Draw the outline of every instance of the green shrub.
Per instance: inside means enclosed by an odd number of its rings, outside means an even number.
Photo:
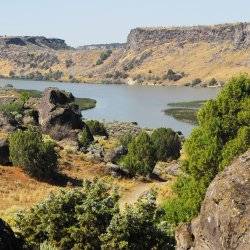
[[[85,181],[82,188],[67,189],[61,190],[55,194],[51,194],[47,199],[27,211],[24,211],[18,214],[15,220],[16,227],[20,233],[33,248],[31,249],[35,249],[44,242],[52,246],[56,246],[60,249],[100,249],[101,242],[100,241],[99,236],[105,232],[114,214],[118,212],[118,206],[117,202],[119,197],[116,192],[112,191],[110,187],[99,181],[90,182]]]
[[[156,153],[156,157],[158,161],[166,161],[170,159],[176,159],[180,157],[181,142],[180,138],[177,133],[170,129],[163,128],[159,128],[154,130],[151,136],[151,139],[155,148]]]
[[[164,205],[166,210],[168,220],[177,224],[183,221],[190,220],[198,214],[202,200],[203,200],[207,187],[219,171],[221,171],[226,165],[230,164],[231,160],[248,149],[250,144],[249,139],[250,123],[249,125],[250,109],[250,103],[249,99],[250,93],[250,79],[248,75],[241,75],[231,79],[215,100],[206,102],[198,113],[198,122],[199,126],[193,130],[191,134],[184,144],[184,149],[185,159],[182,164],[183,174],[177,181],[174,189],[176,196],[172,199],[166,201]]]
[[[124,148],[128,149],[128,146],[131,141],[132,141],[133,137],[133,135],[131,133],[127,133],[123,135],[119,138],[120,143]]]
[[[157,209],[156,202],[156,198],[154,194],[150,193],[147,196],[140,198],[134,206],[128,206],[124,208],[126,209],[113,217],[109,226],[106,233],[101,236],[102,244],[102,249],[129,249],[133,250],[142,249],[148,250],[153,249],[174,249],[174,242],[173,238],[168,236],[166,232],[165,228],[160,227],[159,222],[160,218],[160,214]]]
[[[112,50],[108,50],[106,51],[105,51],[100,54],[100,58],[97,60],[96,65],[100,65],[112,54]]]
[[[90,121],[86,121],[87,126],[89,127],[90,131],[92,134],[93,135],[107,136],[107,132],[105,126],[104,128],[104,124],[96,120],[88,120]]]
[[[90,130],[88,126],[85,126],[83,130],[79,133],[78,138],[79,143],[81,147],[86,148],[92,143],[94,139],[92,133],[91,134]]]
[[[238,130],[237,136],[233,139],[229,141],[225,145],[222,151],[222,160],[220,165],[220,169],[222,170],[232,161],[234,157],[246,151],[248,148],[250,144],[250,127],[243,127]]]
[[[58,170],[57,165],[57,154],[54,148],[54,144],[50,142],[43,142],[42,135],[39,131],[32,129],[24,131],[19,130],[11,134],[9,138],[9,143],[10,157],[13,164],[22,167],[26,172],[32,176],[39,178],[52,178],[57,171]]]
[[[2,112],[8,116],[12,116],[17,114],[21,114],[23,109],[23,103],[19,101],[15,101],[11,103],[8,103],[0,105],[0,111]]]
[[[152,173],[154,167],[156,162],[155,151],[155,150],[149,135],[145,132],[141,132],[139,135],[134,138],[128,146],[128,154],[124,157],[122,161],[122,165],[132,174],[136,174],[145,175]]]

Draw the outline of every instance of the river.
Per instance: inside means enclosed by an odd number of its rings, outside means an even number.
[[[169,127],[177,131],[182,131],[183,135],[188,135],[194,126],[184,122],[178,121],[171,117],[164,114],[163,110],[167,107],[168,103],[177,102],[210,99],[215,97],[219,90],[215,88],[172,87],[158,86],[141,86],[119,85],[109,84],[111,85],[99,84],[84,84],[64,83],[44,81],[16,80],[5,79],[0,79],[0,86],[4,86],[7,84],[12,84],[15,88],[26,89],[39,90],[41,91],[48,87],[57,87],[60,89],[72,92],[75,97],[86,97],[95,99],[97,102],[96,108],[88,110],[82,112],[84,118],[111,121],[127,121],[136,122],[142,127],[152,128],[163,127]]]

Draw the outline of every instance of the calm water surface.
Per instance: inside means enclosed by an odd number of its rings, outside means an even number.
[[[168,103],[174,102],[200,100],[214,98],[217,94],[219,90],[215,88],[202,88],[180,87],[147,86],[110,85],[98,84],[81,84],[65,83],[22,80],[14,80],[0,79],[0,86],[4,86],[7,84],[11,84],[16,88],[39,90],[43,90],[48,87],[57,87],[64,90],[72,92],[75,97],[88,97],[97,100],[97,105],[94,109],[83,111],[83,118],[111,121],[136,121],[140,126],[149,128],[164,127],[170,127],[177,131],[182,131],[184,135],[188,135],[194,126],[183,122],[178,121],[171,117],[164,114],[163,110],[167,107]]]

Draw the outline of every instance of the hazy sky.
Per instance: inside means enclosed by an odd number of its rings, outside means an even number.
[[[250,21],[250,0],[0,0],[0,35],[43,35],[47,37],[56,37],[65,39],[68,44],[75,46],[94,43],[119,42],[124,42],[130,29],[141,26],[168,26],[185,25],[212,24],[228,22]]]

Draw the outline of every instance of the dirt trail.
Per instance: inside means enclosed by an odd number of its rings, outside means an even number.
[[[144,182],[140,182],[130,189],[126,191],[123,193],[119,202],[121,208],[122,208],[126,205],[124,204],[132,204],[136,202],[142,195],[146,193],[152,189],[159,188],[164,185],[166,185],[166,182],[158,182],[155,181],[151,183]]]

